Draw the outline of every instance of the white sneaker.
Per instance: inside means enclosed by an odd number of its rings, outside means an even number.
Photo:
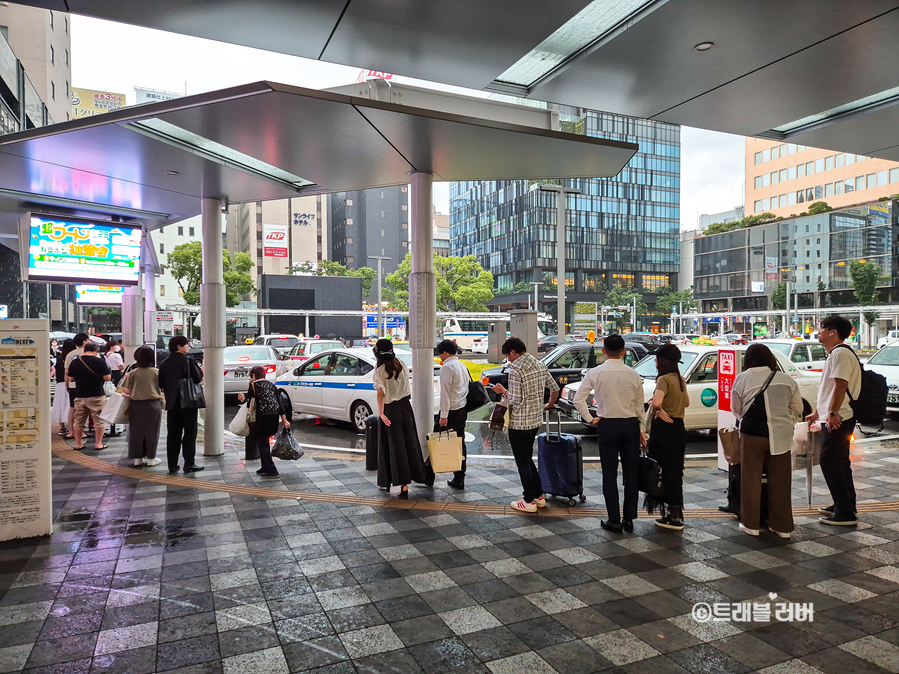
[[[537,507],[539,507],[543,508],[547,506],[546,498],[545,495],[540,495],[542,496],[538,498],[533,502],[535,503]]]
[[[741,523],[739,525],[739,530],[749,535],[754,536],[759,536],[761,532],[757,529],[751,529],[746,527]]]
[[[790,539],[791,537],[791,533],[786,533],[778,532],[770,529],[768,530],[775,534],[779,537],[785,539]]]
[[[146,459],[144,465],[149,466],[156,466],[160,464],[162,459],[158,458],[155,458],[151,459]]]
[[[143,459],[133,459],[133,466],[137,467],[145,465],[144,464]]]
[[[537,511],[537,502],[535,501],[529,503],[522,500],[517,501],[511,503],[511,507],[517,510],[525,512],[533,513]]]

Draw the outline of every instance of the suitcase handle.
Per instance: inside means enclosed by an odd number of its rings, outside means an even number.
[[[557,432],[555,435],[555,440],[552,439],[553,435],[550,431],[549,421],[550,421],[550,410],[544,410],[544,421],[547,440],[553,442],[561,442],[562,431],[561,426],[562,421],[561,418],[561,410],[556,410],[557,414]]]

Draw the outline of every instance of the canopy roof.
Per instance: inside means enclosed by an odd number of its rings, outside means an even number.
[[[257,0],[251,3],[228,0],[24,0],[28,4],[332,62],[474,88],[508,92],[541,100],[751,136],[763,136],[899,161],[899,50],[893,47],[899,27],[899,4],[894,0],[814,0],[515,0],[368,2],[364,0]]]
[[[29,210],[105,213],[133,217],[157,226],[200,213],[200,198],[215,198],[235,203],[409,183],[412,171],[432,172],[437,180],[472,180],[598,177],[616,175],[638,149],[637,145],[510,123],[264,82],[122,110],[0,138],[0,233],[12,234],[19,214]],[[479,113],[493,102],[475,99],[471,109]],[[498,103],[499,116],[509,104]]]

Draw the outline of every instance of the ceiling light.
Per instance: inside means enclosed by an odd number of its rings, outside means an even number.
[[[177,126],[156,118],[124,123],[123,127],[219,164],[298,191],[314,183],[253,157]]]
[[[772,138],[783,139],[789,134],[809,131],[816,127],[821,126],[839,119],[861,113],[870,112],[880,108],[889,106],[899,103],[899,87],[895,87],[833,108],[789,123],[775,128],[761,135]]]
[[[180,174],[179,171],[173,170],[169,170],[165,171],[166,175],[173,176],[179,175]]]
[[[668,0],[594,0],[504,72],[487,88],[500,90],[508,88],[530,88],[560,68],[567,62],[588,48],[597,44],[604,38],[617,34],[616,29],[624,30],[650,11]]]
[[[702,42],[694,46],[694,49],[699,52],[709,51],[714,45],[714,43],[708,41],[706,42]]]

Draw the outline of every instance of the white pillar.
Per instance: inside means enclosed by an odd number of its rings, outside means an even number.
[[[423,453],[427,457],[426,435],[433,426],[433,355],[436,337],[436,280],[433,269],[432,190],[433,177],[431,173],[413,172],[411,176],[411,271],[409,279],[409,321],[407,337],[413,352],[412,404]]]
[[[566,192],[563,184],[557,193],[557,284],[558,340],[557,344],[561,345],[565,343],[566,327],[566,313],[565,309],[566,295],[565,275],[566,261]]]
[[[203,274],[201,289],[201,339],[204,351],[204,391],[207,405],[204,418],[204,440],[203,455],[208,456],[223,455],[224,433],[224,398],[223,351],[226,344],[225,320],[226,297],[223,279],[223,249],[220,200],[215,199],[201,199],[201,222]]]
[[[157,325],[157,312],[155,290],[155,270],[148,260],[144,260],[142,264],[144,295],[143,320],[143,331],[148,341],[156,341],[156,336],[158,332]]]
[[[141,294],[140,278],[139,284],[125,287],[122,302],[122,327],[123,357],[127,365],[134,361],[134,351],[144,344],[143,329],[143,304]]]

